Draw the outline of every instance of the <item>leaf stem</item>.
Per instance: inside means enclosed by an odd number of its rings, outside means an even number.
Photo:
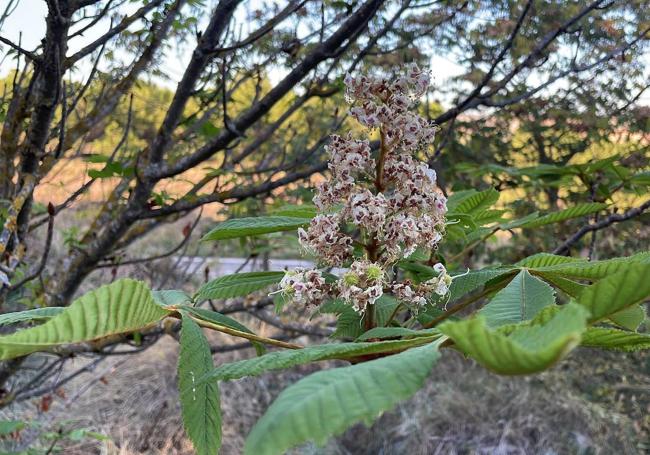
[[[190,314],[189,317],[202,327],[209,328],[230,335],[247,339],[253,341],[289,349],[303,349],[304,346],[264,337],[249,333],[244,332],[227,327],[203,320]]]

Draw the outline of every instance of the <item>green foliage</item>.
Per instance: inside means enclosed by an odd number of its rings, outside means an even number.
[[[584,259],[565,256],[561,256],[547,253],[539,253],[521,260],[514,265],[521,267],[536,268],[576,262],[585,262]]]
[[[16,332],[10,335],[0,337],[0,359],[7,359],[24,355],[39,351],[51,351],[64,344],[88,342],[112,335],[127,333],[144,328],[158,322],[170,313],[156,304],[150,290],[143,283],[128,279],[124,279],[107,286],[103,286],[77,299],[67,308],[41,325]]]
[[[215,380],[209,380],[198,383],[198,379],[214,368],[209,344],[199,326],[185,313],[181,313],[182,317],[182,327],[180,335],[180,347],[178,367],[178,379],[182,417],[185,430],[193,444],[197,455],[211,455],[218,452],[221,442],[221,417],[218,385]]]
[[[551,307],[552,312],[543,312],[527,324],[517,326],[508,333],[488,328],[484,318],[478,317],[460,321],[449,321],[438,326],[440,331],[451,338],[459,349],[486,367],[500,374],[528,374],[538,372],[548,368],[557,362],[580,343],[581,335],[585,330],[588,313],[585,309],[575,304],[559,307]]]
[[[197,292],[195,296],[195,301],[200,302],[211,299],[224,299],[245,296],[254,292],[268,287],[279,282],[285,274],[284,272],[251,272],[241,273],[223,276],[204,284]]]
[[[512,323],[525,321],[531,319],[546,307],[555,304],[555,292],[549,285],[531,275],[528,271],[524,269],[518,273],[506,287],[497,293],[491,301],[478,313],[485,318],[488,326],[495,327]]]
[[[450,301],[454,301],[465,295],[477,290],[485,286],[496,285],[505,280],[516,273],[512,268],[502,268],[500,269],[487,269],[472,271],[454,276],[450,289]]]
[[[632,262],[621,265],[617,272],[587,287],[581,294],[577,301],[590,311],[590,322],[595,322],[641,302],[650,295],[650,263],[636,263]]]
[[[452,213],[456,212],[464,214],[477,215],[481,213],[494,204],[499,198],[499,192],[492,188],[479,192],[473,190],[462,192],[456,192],[453,196],[449,198],[448,205],[448,210]]]
[[[62,307],[46,307],[18,312],[13,312],[2,314],[0,316],[0,326],[13,324],[21,322],[41,321],[50,319],[66,309]]]
[[[439,329],[428,329],[416,330],[403,327],[376,327],[365,332],[356,339],[359,341],[364,341],[376,339],[398,338],[405,337],[417,337],[434,335],[439,333]]]
[[[568,278],[591,280],[596,280],[607,277],[627,268],[632,263],[650,263],[650,253],[640,253],[630,257],[615,258],[601,261],[569,261],[546,266],[531,267],[535,272],[552,273]]]
[[[369,424],[383,412],[392,408],[399,402],[411,396],[421,387],[439,356],[436,344],[432,344],[412,349],[400,354],[347,367],[317,372],[285,389],[253,428],[247,438],[244,453],[254,455],[284,454],[287,449],[308,441],[322,444],[331,436],[342,432],[351,425],[359,421]]]
[[[351,359],[385,353],[398,352],[402,350],[430,342],[430,339],[418,338],[419,339],[362,343],[334,343],[316,346],[311,346],[300,350],[272,352],[256,358],[243,360],[220,366],[210,373],[204,379],[232,380],[250,376],[257,376],[269,371],[283,369],[316,361],[338,359]]]
[[[317,210],[315,206],[308,204],[302,204],[300,205],[284,205],[272,210],[271,214],[275,216],[280,216],[300,218],[306,218],[311,219],[317,215]]]
[[[158,290],[156,291],[152,291],[152,294],[156,302],[157,303],[162,306],[170,306],[182,304],[191,302],[192,298],[187,294],[183,291],[177,290]]]
[[[309,224],[309,219],[303,217],[287,216],[265,216],[263,217],[255,217],[235,219],[231,219],[219,224],[203,237],[201,241],[212,241],[253,236],[277,232],[290,231]]]
[[[320,306],[317,313],[322,314],[335,314],[337,318],[336,328],[334,332],[331,336],[333,338],[340,338],[355,339],[361,335],[363,331],[363,324],[360,316],[352,307],[341,300],[337,299],[328,302]]]
[[[644,304],[631,306],[612,315],[609,318],[612,322],[619,326],[632,331],[636,331],[639,327],[646,319],[646,312]]]
[[[581,344],[584,346],[605,349],[618,350],[631,352],[643,349],[650,349],[650,335],[610,328],[598,327],[591,327],[583,335]]]
[[[607,207],[607,204],[599,203],[585,203],[563,210],[545,215],[535,219],[531,220],[519,225],[520,228],[535,228],[568,220],[599,212]]]

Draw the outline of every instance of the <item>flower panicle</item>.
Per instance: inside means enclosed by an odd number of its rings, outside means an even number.
[[[436,125],[418,115],[414,108],[418,99],[424,95],[430,84],[430,74],[411,63],[404,74],[394,79],[364,75],[357,77],[348,74],[345,79],[345,98],[351,104],[350,115],[368,129],[379,129],[381,138],[378,151],[374,150],[369,140],[354,139],[351,134],[345,136],[333,135],[326,149],[329,159],[330,179],[318,185],[314,201],[319,213],[310,223],[309,227],[298,231],[299,242],[306,251],[316,256],[320,264],[332,267],[348,267],[348,271],[333,285],[325,283],[320,270],[299,270],[288,272],[279,287],[297,303],[318,304],[328,298],[341,298],[361,314],[387,291],[403,302],[419,306],[425,305],[433,294],[446,295],[452,280],[441,263],[434,267],[438,276],[418,285],[390,280],[392,266],[398,261],[409,257],[419,248],[430,250],[436,249],[444,234],[447,201],[437,186],[436,172],[417,158],[418,152],[429,148],[435,139]],[[365,257],[360,257],[355,245],[365,248]]]

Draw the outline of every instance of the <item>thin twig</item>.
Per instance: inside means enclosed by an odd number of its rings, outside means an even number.
[[[597,231],[605,228],[613,224],[625,221],[639,216],[649,208],[650,208],[650,199],[638,207],[632,208],[621,214],[613,214],[596,223],[585,225],[554,250],[552,254],[563,254],[569,251],[572,246],[588,233]]]
[[[51,203],[48,206],[48,213],[49,211],[46,241],[45,246],[38,267],[31,273],[24,277],[16,283],[10,286],[10,291],[16,290],[25,284],[40,276],[44,270],[50,253],[53,236],[54,226],[54,209]]]

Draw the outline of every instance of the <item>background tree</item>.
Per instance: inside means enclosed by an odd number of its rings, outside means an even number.
[[[0,140],[0,197],[4,205],[0,243],[2,257],[0,303],[27,293],[34,304],[67,305],[85,278],[95,269],[141,259],[129,256],[128,246],[163,224],[172,222],[207,204],[231,204],[267,195],[326,170],[322,149],[328,135],[348,120],[333,105],[342,98],[342,78],[347,71],[369,70],[391,74],[404,62],[415,60],[426,66],[431,57],[442,55],[458,62],[458,75],[447,85],[440,87],[422,107],[441,128],[440,138],[429,158],[439,169],[446,192],[476,185],[503,187],[531,177],[507,169],[467,176],[455,184],[459,170],[450,164],[463,161],[507,167],[541,164],[562,166],[582,152],[623,142],[634,146],[620,149],[621,159],[641,167],[647,158],[648,112],[638,105],[647,85],[645,52],[650,31],[647,1],[401,1],[368,0],[364,2],[290,1],[279,4],[227,0],[211,3],[188,0],[132,2],[123,1],[47,0],[46,32],[40,46],[30,50],[0,35],[4,50],[3,69],[15,68],[5,82],[0,107],[3,122]],[[48,261],[54,221],[91,192],[100,182],[108,182],[111,190],[88,219],[83,221],[67,255],[55,264]],[[101,163],[66,201],[44,208],[33,195],[62,165],[84,159]],[[532,185],[525,189],[531,208],[561,207],[561,200],[572,199],[548,186],[543,200]],[[160,89],[160,83],[170,84],[166,69],[176,49],[188,55],[174,90]],[[648,204],[627,198],[621,201],[619,220],[613,218],[601,228],[642,214]],[[589,187],[587,201],[610,197],[591,190],[599,181],[590,179],[572,191],[581,195]],[[28,248],[39,229],[45,229],[46,247],[38,251]],[[18,0],[7,3],[0,24],[10,21]],[[0,382],[4,382],[20,364],[20,359],[4,367]],[[163,188],[182,183],[184,191],[170,196]],[[474,249],[459,243],[459,254],[470,255]],[[108,147],[102,154],[92,152],[100,142]],[[535,178],[558,179],[537,173]]]

